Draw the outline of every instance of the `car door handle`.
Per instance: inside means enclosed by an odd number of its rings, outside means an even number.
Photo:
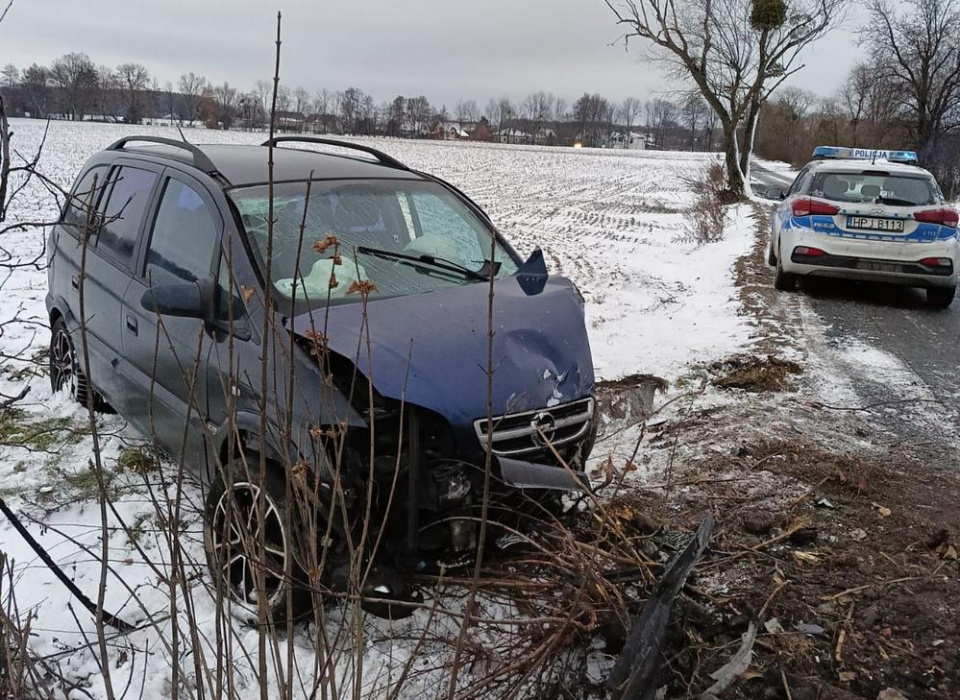
[[[139,334],[138,333],[138,323],[135,317],[128,314],[125,318],[126,328],[135,335]]]
[[[74,289],[79,289],[79,279],[78,275],[72,275],[71,280],[71,284]]]

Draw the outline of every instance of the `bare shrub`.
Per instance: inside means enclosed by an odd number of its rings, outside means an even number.
[[[685,232],[678,237],[678,241],[693,243],[699,245],[723,240],[726,206],[737,200],[726,186],[726,169],[722,162],[714,161],[697,177],[686,178],[685,183],[695,195],[694,203],[689,212],[691,221],[686,226]]]

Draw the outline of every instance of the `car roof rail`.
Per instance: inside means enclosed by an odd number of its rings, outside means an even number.
[[[120,139],[109,145],[105,150],[110,151],[122,151],[127,144],[133,142],[142,142],[159,144],[182,149],[191,153],[196,167],[209,174],[214,174],[219,171],[210,159],[199,147],[186,141],[180,141],[163,137],[147,136],[128,136]]]
[[[287,135],[285,136],[278,136],[263,142],[262,146],[275,146],[280,143],[310,143],[334,146],[363,152],[374,156],[381,165],[402,170],[411,170],[407,165],[380,150],[364,145],[346,141],[312,136],[305,136]]]

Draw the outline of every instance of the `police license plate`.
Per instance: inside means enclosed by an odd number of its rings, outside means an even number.
[[[857,263],[857,269],[861,270],[877,272],[894,273],[902,271],[901,270],[899,265],[892,263],[887,263],[864,260],[859,260]]]
[[[904,233],[904,220],[859,216],[848,216],[847,224],[848,228],[889,233]]]

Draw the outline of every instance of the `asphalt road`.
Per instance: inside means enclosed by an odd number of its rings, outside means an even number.
[[[805,280],[797,293],[805,295],[814,311],[826,328],[827,339],[838,344],[854,339],[893,355],[916,376],[916,386],[890,387],[882,372],[871,371],[869,366],[857,367],[851,379],[864,402],[905,401],[915,396],[939,399],[941,403],[926,403],[926,410],[933,412],[937,420],[928,426],[912,421],[898,420],[899,413],[895,410],[885,412],[887,424],[906,438],[931,439],[942,444],[960,439],[960,298],[947,310],[936,311],[926,308],[924,291],[917,289],[830,280]],[[766,187],[789,185],[793,178],[754,166],[752,175],[755,191],[760,195]],[[952,454],[949,459],[958,465],[958,456]]]

